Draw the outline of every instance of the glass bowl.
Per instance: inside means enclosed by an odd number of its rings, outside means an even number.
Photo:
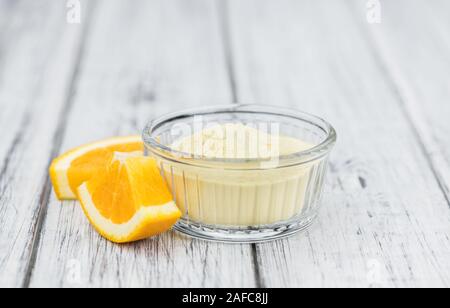
[[[146,154],[155,158],[166,181],[183,216],[174,228],[187,235],[202,239],[225,242],[250,243],[268,241],[291,235],[308,227],[317,216],[327,167],[328,157],[336,141],[336,133],[332,126],[318,117],[293,110],[274,107],[250,105],[230,105],[195,109],[173,113],[152,121],[144,130],[143,137],[146,147]],[[272,153],[250,155],[246,144],[247,154],[231,156],[227,155],[214,155],[197,151],[182,151],[175,144],[181,140],[200,133],[206,129],[231,124],[257,128],[268,132],[263,136],[278,136],[286,139],[275,138],[269,142]],[[299,140],[311,146],[298,151],[284,151]],[[235,149],[239,148],[239,143],[252,144],[254,137],[249,135],[234,141]]]

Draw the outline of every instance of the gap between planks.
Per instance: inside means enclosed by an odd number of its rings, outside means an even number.
[[[84,230],[89,238],[79,241],[74,239],[78,234],[71,233],[67,234],[67,230],[61,230],[66,234],[61,234],[63,241],[67,240],[68,249],[87,250],[82,261],[85,268],[85,283],[91,285],[144,285],[155,285],[159,287],[163,285],[193,285],[201,282],[201,285],[246,285],[254,286],[254,272],[250,246],[239,248],[222,246],[189,240],[185,241],[170,233],[152,241],[132,245],[127,248],[119,247],[103,240],[97,245],[96,234],[92,232],[92,228],[86,223]],[[198,65],[209,64],[201,57],[181,57],[179,62],[177,48],[173,48],[173,53],[164,52],[164,56],[158,53],[167,50],[152,47],[152,40],[140,47],[140,52],[134,52],[135,48],[128,47],[106,59],[102,64],[121,59],[118,65],[110,69],[120,68],[122,71],[112,71],[118,75],[126,68],[134,77],[120,89],[116,93],[122,96],[116,102],[122,102],[116,106],[121,108],[127,106],[129,98],[129,89],[142,82],[133,78],[143,79],[140,73],[141,65],[152,65],[147,72],[152,78],[170,76],[182,67],[186,75],[170,81],[170,83],[183,85],[178,93],[174,87],[154,86],[159,100],[164,96],[168,97],[183,108],[182,102],[198,100],[198,94],[191,92],[189,84],[183,83],[186,76],[190,82],[195,75],[202,79],[192,82],[192,89],[197,89],[201,94],[201,98],[208,98],[205,102],[226,100],[227,104],[231,101],[231,97],[221,41],[217,13],[213,2],[207,2],[198,0],[201,17],[204,12],[210,13],[210,7],[215,15],[213,20],[206,20],[185,30],[178,28],[184,21],[188,22],[193,10],[185,15],[184,9],[179,11],[172,5],[184,2],[179,0],[166,6],[166,1],[152,1],[144,8],[153,8],[154,12],[151,16],[161,15],[159,8],[168,15],[162,16],[167,22],[156,19],[155,24],[160,26],[154,27],[149,39],[154,39],[163,34],[169,40],[160,42],[162,46],[171,47],[187,46],[191,52],[195,52],[200,45],[195,40],[211,36],[216,44],[212,45],[213,49],[208,48],[204,55],[211,56],[216,60],[210,64],[219,63],[220,67],[210,72],[219,72],[220,79],[213,80],[212,86],[220,85],[217,89],[209,90],[202,87],[201,82],[210,80],[210,74],[205,75],[202,69],[189,73],[189,68],[193,65],[192,61],[199,61]],[[82,116],[79,103],[86,105],[90,101],[85,96],[90,90],[83,81],[85,77],[90,75],[85,70],[91,71],[92,63],[103,57],[99,45],[110,48],[119,44],[116,35],[109,36],[104,40],[99,41],[109,22],[114,22],[125,12],[130,14],[140,9],[135,6],[122,5],[120,1],[113,1],[112,6],[108,8],[97,8],[91,36],[87,45],[74,105],[70,115],[70,119]],[[50,243],[54,231],[46,232],[49,225],[52,229],[58,221],[55,216],[55,212],[50,207],[55,199],[51,196],[48,214],[45,220],[36,262],[32,274],[30,286],[51,285],[55,282],[59,285],[74,285],[69,281],[64,281],[60,275],[65,273],[61,265],[72,255],[58,251],[48,249],[59,249],[59,238],[55,239],[58,243]],[[220,273],[220,268],[216,269],[218,264],[227,264],[229,257],[234,258],[238,261],[245,261],[237,267],[246,275],[241,278],[234,272]],[[65,133],[64,141],[74,138],[69,144],[80,143],[86,137],[90,138],[90,129],[86,128],[81,135],[69,124]],[[139,13],[136,19],[134,31],[138,30],[135,37],[126,42],[134,43],[145,33],[148,19],[145,13]],[[132,105],[127,114],[135,123],[148,120],[142,114],[135,120],[136,105]],[[199,268],[187,276],[181,260],[200,261],[194,263],[192,269]],[[197,27],[204,26],[206,22],[211,22],[212,28],[198,36]],[[123,259],[127,262],[129,257],[133,257],[135,262],[131,271],[124,267]],[[49,253],[56,253],[56,261],[53,265],[47,264]],[[167,112],[167,106],[160,104],[152,105],[161,109],[152,112]],[[129,54],[143,57],[130,62],[124,55]],[[117,127],[116,133],[130,131],[129,127]],[[106,251],[115,253],[115,262],[110,263],[109,256]],[[78,210],[70,219],[85,218]],[[98,105],[94,112],[101,112],[108,104]],[[148,255],[156,258],[154,263],[148,264]],[[92,266],[91,262],[105,262],[98,266]],[[121,112],[116,110],[117,119],[122,119]],[[146,270],[153,275],[141,274],[141,270]],[[198,273],[203,273],[202,280],[198,279]],[[110,134],[110,127],[102,133]],[[184,275],[187,279],[181,279],[176,275]],[[163,262],[163,267],[157,268],[157,265]],[[106,86],[112,86],[112,82],[107,82]],[[146,49],[150,51],[150,55],[145,54]],[[70,131],[73,138],[67,138]],[[150,62],[149,58],[157,57]],[[246,255],[235,255],[244,252]],[[55,245],[47,248],[47,244]],[[180,40],[183,36],[187,41]],[[100,94],[101,99],[106,94]],[[179,17],[186,18],[179,21]],[[132,8],[134,11],[125,11]],[[214,268],[213,272],[208,268]],[[48,277],[50,271],[52,277]],[[100,93],[105,92],[96,90]]]
[[[55,133],[53,137],[53,145],[47,165],[47,170],[50,166],[51,162],[58,154],[61,148],[64,136],[67,126],[67,120],[72,109],[77,86],[79,80],[81,64],[85,53],[85,49],[94,12],[97,5],[97,0],[93,0],[87,5],[86,16],[78,46],[77,54],[73,66],[73,70],[71,74],[65,101],[59,117],[59,121],[57,125]],[[43,179],[44,184],[40,194],[38,215],[34,231],[30,257],[26,269],[24,280],[22,284],[22,288],[29,288],[33,271],[36,262],[41,235],[42,228],[44,224],[47,213],[52,187],[48,174],[46,174],[44,180]]]
[[[229,20],[229,9],[228,0],[218,0],[216,3],[219,19],[219,26],[221,33],[224,51],[225,59],[227,67],[227,73],[229,80],[230,85],[230,89],[232,96],[233,104],[239,104],[239,99],[238,94],[236,77],[235,70],[235,64],[233,58],[233,49],[230,29]]]
[[[232,43],[231,30],[229,22],[229,0],[218,0],[216,3],[219,19],[219,26],[221,33],[225,57],[227,68],[227,73],[230,85],[230,89],[232,96],[233,104],[238,104],[240,103],[237,85],[234,56]],[[251,251],[253,263],[254,271],[254,276],[256,288],[264,288],[264,284],[261,273],[258,252],[257,244],[251,244]]]
[[[438,170],[429,154],[428,154],[426,142],[423,138],[419,127],[420,125],[416,123],[417,119],[413,115],[413,113],[410,109],[410,104],[416,104],[414,96],[410,95],[411,91],[409,82],[403,78],[401,72],[395,69],[395,60],[388,57],[381,44],[383,44],[374,32],[374,31],[366,27],[362,27],[358,22],[355,16],[354,20],[363,37],[366,39],[368,45],[372,47],[371,52],[374,59],[379,66],[381,71],[385,76],[392,91],[396,96],[401,110],[416,139],[420,149],[426,161],[429,166],[435,180],[447,203],[450,209],[450,196],[447,191],[445,182],[440,175]],[[347,6],[351,12],[352,15],[356,16],[356,8],[353,2],[346,2]]]
[[[264,274],[266,264],[264,262],[264,251],[261,251],[260,254],[261,260],[262,258],[260,265],[259,263],[259,267],[262,271],[263,276]],[[422,151],[419,147],[419,144],[416,143],[417,141],[417,136],[413,135],[415,136],[411,136],[414,144],[415,142],[418,150],[418,157],[422,157],[423,155]],[[402,103],[403,101],[402,100],[398,101],[397,93],[393,93],[395,94],[392,94],[392,100],[396,101],[394,105],[397,106],[398,103]],[[375,239],[379,244],[379,249],[382,255],[385,254],[384,249],[382,246],[382,242],[376,238]],[[371,47],[371,45],[366,43],[369,38],[365,37],[361,39],[366,42],[364,42],[364,46],[369,47]],[[403,111],[399,110],[399,112],[398,117],[399,115],[401,120],[405,115]],[[388,84],[393,81],[389,80],[387,82],[387,88],[392,91],[391,85]],[[379,73],[382,78],[386,78],[386,75],[384,71],[383,71]],[[358,180],[361,184],[361,186],[366,186],[367,188],[367,181],[365,184],[364,181]],[[362,31],[362,32],[359,33],[363,35],[363,36],[367,36],[369,34],[363,32],[363,31],[359,29],[356,31]],[[430,173],[430,180],[434,187],[434,182],[433,178]],[[374,56],[376,61],[376,55],[374,54],[375,55],[370,54],[368,59],[370,58],[374,58]],[[393,264],[389,263],[385,266],[389,266],[391,271],[392,271],[392,265]],[[352,25],[357,23],[356,20],[349,21]],[[436,192],[440,197],[440,193],[438,188],[436,186]],[[380,63],[379,63],[374,62],[374,67],[378,67]],[[256,64],[254,65],[261,65],[261,63],[256,62],[261,59],[255,60]],[[428,162],[424,162],[427,170],[428,170]],[[274,249],[270,246],[268,246],[269,249],[265,251],[271,251],[269,250]],[[371,53],[376,53],[378,51],[373,49]],[[405,124],[408,130],[410,128],[409,124]],[[231,33],[233,34],[238,33],[238,31],[234,32]],[[312,260],[314,261],[315,257],[313,255]],[[352,14],[348,17],[351,17],[355,14]],[[235,69],[239,69],[239,67],[238,65]],[[389,254],[386,259],[390,258]],[[323,264],[318,264],[319,267]],[[238,43],[237,43],[236,45],[242,45]],[[239,70],[238,71],[237,72],[239,77]],[[356,19],[356,17],[354,18],[350,18],[352,19]],[[357,26],[361,26],[359,23]],[[407,211],[405,215],[408,215]],[[257,245],[256,247],[262,247]],[[272,281],[268,281],[269,284]],[[244,50],[243,55],[245,52],[245,48]],[[387,77],[390,78],[389,74]],[[263,96],[264,94],[266,92],[263,92]],[[444,202],[444,207],[445,205],[445,200]],[[394,281],[394,286],[396,282]],[[238,53],[239,56],[239,50],[237,53]],[[405,261],[408,263],[408,260]],[[425,152],[425,156],[427,156],[426,154]],[[269,277],[271,276],[267,276],[265,277]],[[236,59],[239,60],[239,58]],[[405,120],[407,120],[406,117]],[[406,260],[406,255],[405,258]]]

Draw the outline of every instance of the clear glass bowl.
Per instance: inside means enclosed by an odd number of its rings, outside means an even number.
[[[143,137],[148,155],[153,156],[157,161],[178,206],[183,213],[182,219],[176,224],[175,229],[185,234],[198,238],[216,241],[246,243],[267,241],[286,236],[305,229],[314,221],[318,212],[329,155],[336,141],[336,133],[332,126],[320,118],[293,110],[273,107],[246,105],[231,105],[183,111],[167,115],[153,121],[144,130]],[[273,157],[220,158],[177,151],[173,146],[176,141],[200,131],[213,124],[239,123],[256,127],[268,127],[282,136],[311,143],[311,148],[299,152],[284,154]]]

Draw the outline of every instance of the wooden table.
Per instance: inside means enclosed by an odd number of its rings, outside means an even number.
[[[401,287],[450,286],[450,1],[398,0],[381,1],[381,24],[376,23],[376,2],[367,8],[367,0],[125,0],[81,1],[81,23],[67,23],[65,1],[45,0],[0,1],[0,286],[13,287],[135,287]],[[331,159],[326,191],[319,220],[310,230],[285,240],[259,245],[225,245],[190,239],[172,232],[135,244],[117,246],[104,240],[92,229],[77,203],[56,201],[46,169],[53,158],[71,147],[106,137],[139,133],[149,119],[167,112],[200,105],[226,104],[233,102],[256,103],[292,107],[323,116],[334,124],[339,134],[339,141]]]

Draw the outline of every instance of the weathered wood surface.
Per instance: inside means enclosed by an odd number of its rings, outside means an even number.
[[[230,102],[230,94],[220,32],[216,19],[217,12],[212,1],[192,1],[188,4],[184,1],[108,1],[99,2],[94,12],[78,80],[72,109],[67,118],[67,129],[63,139],[63,150],[93,139],[116,135],[139,134],[148,119],[158,114],[198,104],[209,104],[213,102]],[[210,286],[255,286],[255,279],[250,246],[228,246],[191,240],[172,233],[150,240],[126,246],[118,246],[100,238],[89,225],[77,204],[61,204],[52,196],[49,203],[48,216],[43,227],[38,256],[31,280],[31,286],[148,286],[152,287],[179,286],[203,287]],[[80,277],[72,273],[79,268]]]
[[[423,150],[427,156],[431,167],[448,202],[450,203],[450,112],[450,63],[449,59],[450,43],[450,3],[444,0],[430,1],[415,1],[411,3],[403,0],[386,3],[385,16],[381,27],[370,27],[372,43],[378,52],[381,63],[385,68],[398,92],[402,105],[418,136]]]
[[[450,196],[449,136],[450,48],[450,4],[444,0],[401,0],[381,1],[382,24],[368,24],[366,0],[316,1],[290,0],[134,0],[82,1],[82,24],[67,25],[65,2],[45,0],[0,1],[0,220],[0,286],[64,286],[234,287],[359,286],[450,286]],[[188,239],[171,232],[150,240],[130,245],[118,246],[105,241],[93,231],[76,202],[59,203],[52,194],[46,168],[53,157],[74,146],[107,136],[138,134],[148,119],[166,112],[199,105],[228,103],[236,101],[288,106],[322,115],[335,125],[339,134],[339,142],[331,161],[327,190],[319,221],[307,232],[282,241],[260,245],[224,245]]]
[[[450,286],[450,267],[447,260],[450,250],[450,217],[449,204],[433,169],[446,170],[430,164],[430,158],[418,133],[424,120],[413,105],[400,95],[401,89],[391,74],[391,66],[384,64],[384,57],[370,38],[370,27],[389,27],[385,32],[400,26],[400,32],[409,34],[410,28],[393,14],[401,9],[414,11],[418,8],[405,2],[382,6],[382,12],[389,11],[392,25],[369,25],[365,19],[366,8],[356,1],[344,4],[337,1],[237,1],[231,1],[230,20],[238,96],[240,100],[287,105],[325,116],[335,124],[339,135],[339,142],[331,163],[329,189],[319,222],[309,233],[273,244],[258,245],[258,261],[263,284],[267,286],[422,286]],[[408,49],[391,41],[392,48],[398,48],[400,53],[407,53]],[[436,102],[433,107],[436,111],[443,102]],[[428,43],[420,46],[426,50],[432,46]],[[449,128],[449,123],[440,122]],[[413,112],[418,118],[410,117]]]
[[[47,179],[47,166],[58,142],[57,132],[61,127],[61,114],[66,107],[71,75],[77,62],[77,50],[81,40],[79,28],[63,27],[65,20],[65,8],[57,5],[54,0],[40,0],[36,1],[1,1],[0,58],[0,133],[1,137],[0,150],[0,286],[21,286],[26,284],[26,278],[29,273],[31,262],[47,207],[45,200],[50,191]]]

